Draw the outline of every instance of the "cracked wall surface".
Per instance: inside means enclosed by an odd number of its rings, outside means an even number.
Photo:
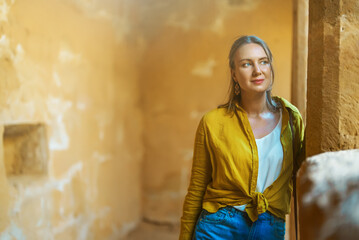
[[[46,130],[48,171],[42,174],[19,174],[6,177],[4,161],[5,154],[1,154],[0,169],[0,239],[119,239],[135,227],[141,218],[141,163],[143,148],[141,140],[142,132],[142,116],[139,104],[139,87],[137,83],[138,67],[138,56],[142,53],[141,40],[131,33],[131,25],[136,22],[130,1],[124,0],[93,1],[47,0],[26,1],[22,0],[0,0],[0,117],[2,133],[5,125],[30,124],[45,124]],[[11,146],[1,144],[1,148]]]

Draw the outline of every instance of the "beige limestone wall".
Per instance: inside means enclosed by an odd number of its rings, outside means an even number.
[[[357,55],[358,50],[359,22],[359,1],[342,0],[326,1],[319,1],[309,0],[309,7],[308,86],[307,125],[307,155],[311,156],[304,165],[299,174],[300,180],[298,191],[300,234],[302,239],[353,239],[357,237],[359,231],[358,210],[358,149],[359,139],[358,135],[359,101],[357,76],[359,72],[358,67],[359,59]],[[333,151],[351,149],[346,151]]]
[[[339,98],[340,114],[339,121],[340,143],[340,149],[352,149],[359,148],[359,127],[358,123],[359,115],[359,83],[358,79],[359,73],[359,55],[358,57],[359,47],[358,41],[359,35],[359,2],[354,0],[342,0],[341,4],[340,21],[340,50],[339,59],[340,63],[339,74],[339,92],[340,90]]]
[[[139,102],[138,69],[138,57],[143,49],[140,39],[131,32],[131,24],[136,24],[136,11],[131,2],[126,0],[91,1],[49,0],[0,0],[0,108],[1,134],[8,125],[25,124],[43,124],[46,128],[46,139],[48,150],[47,171],[39,174],[27,174],[5,175],[4,162],[8,159],[0,157],[0,225],[0,239],[119,239],[136,226],[141,218],[141,161],[143,153],[142,135],[143,125]],[[0,156],[5,156],[2,150]]]
[[[310,15],[308,57],[308,78],[307,139],[307,153],[309,156],[327,151],[333,151],[343,149],[351,149],[358,148],[359,144],[359,128],[358,124],[359,114],[358,103],[359,101],[357,76],[359,72],[358,65],[359,59],[357,55],[359,48],[357,40],[359,35],[359,6],[357,1],[336,0],[331,2],[323,1],[310,1],[309,8]]]
[[[292,2],[287,0],[255,1],[231,1],[227,0],[219,1],[214,0],[208,1],[142,1],[139,7],[140,28],[145,36],[146,49],[143,56],[141,71],[139,78],[142,93],[144,120],[144,141],[145,147],[143,180],[144,186],[144,218],[149,221],[178,223],[182,212],[183,200],[187,190],[190,175],[194,137],[198,123],[202,115],[225,101],[227,89],[229,85],[229,72],[227,64],[227,56],[232,42],[240,35],[256,35],[264,39],[273,51],[276,76],[273,93],[290,99],[291,60],[292,42]]]

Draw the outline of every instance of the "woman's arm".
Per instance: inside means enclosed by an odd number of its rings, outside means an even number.
[[[186,195],[183,208],[183,214],[181,220],[181,225],[180,240],[191,240],[197,220],[202,209],[202,204],[203,196],[206,190],[207,186],[211,179],[212,168],[210,159],[209,154],[206,143],[206,136],[205,117],[203,117],[200,122],[196,133],[191,177],[187,195]]]

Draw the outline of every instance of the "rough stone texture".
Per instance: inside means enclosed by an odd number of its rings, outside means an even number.
[[[358,19],[359,9],[357,1],[343,1],[336,0],[332,1],[310,1],[309,8],[310,15],[309,28],[308,79],[307,134],[307,153],[309,156],[322,152],[343,149],[348,149],[357,148],[359,143],[357,118],[359,120],[359,106],[358,81],[356,81],[358,73],[358,56],[355,54],[358,49],[359,20]]]
[[[356,239],[359,233],[359,171],[359,150],[349,150],[345,151],[330,152],[317,155],[307,159],[299,172],[298,190],[299,204],[299,215],[300,235],[301,239],[310,240],[327,240]]]
[[[132,24],[136,26],[136,10],[130,1],[124,0],[93,1],[81,0],[35,0],[31,1],[17,0],[0,0],[0,107],[1,135],[4,130],[3,125],[40,124],[46,125],[48,156],[48,170],[41,174],[24,173],[6,177],[3,158],[4,146],[1,137],[0,186],[0,239],[87,239],[119,239],[135,227],[141,221],[141,165],[143,157],[143,144],[141,140],[143,127],[142,118],[139,101],[138,70],[138,60],[143,48],[139,38],[131,32]]]
[[[359,126],[358,122],[359,116],[359,83],[358,79],[359,73],[359,57],[357,53],[359,52],[359,2],[354,0],[342,0],[340,18],[339,16],[340,24],[340,52],[339,59],[340,63],[339,74],[339,87],[340,91],[339,95],[340,113],[339,119],[340,145],[341,149],[348,149],[359,148]]]
[[[254,34],[264,39],[272,49],[275,61],[276,76],[273,93],[290,99],[291,60],[292,38],[292,1],[281,0],[261,1],[221,1],[209,0],[204,4],[200,1],[171,1],[143,1],[140,7],[141,17],[140,23],[145,35],[145,43],[147,47],[143,55],[140,79],[142,94],[145,130],[144,134],[145,152],[143,179],[144,183],[144,216],[148,221],[178,223],[182,212],[183,199],[187,191],[191,169],[193,145],[196,128],[203,114],[224,102],[229,82],[229,70],[227,64],[227,56],[231,45],[236,37],[246,34]]]

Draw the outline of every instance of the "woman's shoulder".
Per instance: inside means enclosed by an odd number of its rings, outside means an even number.
[[[291,111],[295,114],[299,114],[300,116],[300,112],[296,106],[295,106],[286,99],[282,97],[277,96],[273,96],[273,98],[275,101],[279,101],[284,109],[285,108],[292,110]]]
[[[303,123],[303,119],[300,112],[296,106],[295,106],[287,100],[286,99],[281,97],[276,96],[272,98],[277,101],[280,101],[281,104],[283,109],[286,109],[283,111],[291,111],[293,117],[293,121],[295,125],[301,126],[305,123]]]
[[[233,114],[229,113],[227,109],[222,107],[218,107],[207,112],[203,115],[202,120],[203,121],[206,123],[212,124],[215,123],[219,123],[229,119],[233,117]]]

